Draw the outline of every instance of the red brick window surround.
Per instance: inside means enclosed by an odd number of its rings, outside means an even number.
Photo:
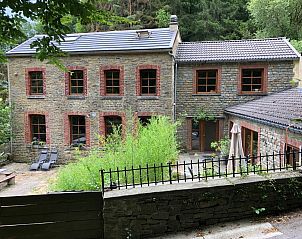
[[[160,66],[156,65],[139,65],[141,66],[137,66],[136,73],[136,92],[138,96],[159,96],[160,94]]]
[[[26,68],[25,70],[26,90],[26,95],[28,96],[35,95],[39,96],[40,95],[45,95],[46,93],[46,78],[45,80],[46,75],[45,72],[46,72],[45,68],[37,67],[33,68]]]
[[[267,66],[259,65],[254,65],[256,66],[250,65],[252,66],[240,66],[239,71],[239,93],[242,94],[257,94],[266,93],[267,91],[267,74],[268,68]]]
[[[105,65],[100,67],[100,94],[103,96],[123,96],[124,94],[124,68],[123,66],[115,65]]]
[[[28,112],[26,113],[25,114],[25,125],[24,123],[25,131],[25,141],[26,143],[30,143],[34,141],[45,142],[49,145],[50,141],[49,132],[48,113],[42,112]]]
[[[221,72],[221,68],[219,67],[203,67],[199,68],[195,68],[194,71],[193,78],[194,76],[193,83],[193,94],[215,94],[220,93]]]
[[[124,136],[126,123],[125,118],[125,113],[123,112],[101,112],[100,115],[100,135],[104,135],[106,137],[110,134],[112,133],[113,128],[114,124],[116,126],[121,125],[122,131],[122,136],[123,134]]]
[[[80,67],[77,66],[73,67],[68,67],[69,72],[66,72],[65,75],[65,95],[82,96],[86,96],[87,94],[87,69],[84,67]]]
[[[89,146],[90,146],[90,121],[86,113],[78,112],[72,112],[70,113],[65,113],[64,116],[64,144],[68,146],[69,145],[78,146],[82,144]]]

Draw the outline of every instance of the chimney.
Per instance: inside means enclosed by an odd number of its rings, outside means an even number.
[[[170,31],[178,31],[178,19],[176,15],[171,15],[170,19],[170,23],[169,25]]]

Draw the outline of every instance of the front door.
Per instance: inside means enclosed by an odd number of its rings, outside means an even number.
[[[209,121],[199,120],[201,121],[192,120],[192,128],[190,136],[191,138],[191,150],[204,152],[205,151],[213,151],[213,150],[210,146],[212,141],[216,141],[218,140],[219,126],[218,120],[216,121]]]

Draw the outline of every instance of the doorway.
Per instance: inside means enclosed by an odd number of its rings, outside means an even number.
[[[218,120],[214,121],[206,121],[202,120],[198,121],[194,120],[191,120],[191,132],[189,137],[191,137],[190,142],[191,140],[191,146],[190,150],[197,151],[205,152],[206,151],[214,151],[211,147],[211,142],[216,141],[218,140],[219,136],[219,122]]]

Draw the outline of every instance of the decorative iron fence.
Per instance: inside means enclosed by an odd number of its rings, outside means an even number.
[[[270,154],[235,158],[234,156],[230,159],[214,157],[199,159],[197,161],[181,162],[162,164],[158,165],[152,164],[140,165],[139,167],[123,168],[110,169],[109,171],[100,170],[103,192],[107,190],[126,188],[131,188],[164,184],[168,184],[192,181],[198,181],[224,177],[246,176],[252,174],[265,174],[271,172],[290,170],[295,170],[301,166],[302,150],[301,151],[297,151],[274,154]]]

